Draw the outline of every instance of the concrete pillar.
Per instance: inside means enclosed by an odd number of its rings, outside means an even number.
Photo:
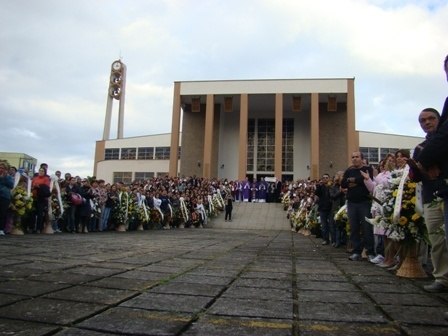
[[[310,175],[311,179],[318,179],[320,174],[319,169],[319,152],[320,148],[319,143],[319,93],[311,93],[311,114],[310,123],[311,121],[310,130],[311,128],[310,137],[311,152],[310,163]]]
[[[283,118],[283,94],[279,93],[276,93],[275,98],[275,164],[274,168],[275,170],[275,177],[281,179],[282,175],[282,152]]]
[[[248,130],[247,132],[248,124],[248,94],[241,94],[240,99],[240,112],[239,135],[239,148],[238,179],[240,180],[244,180],[246,176],[247,166],[247,142]]]
[[[181,106],[180,87],[180,83],[175,81],[174,85],[173,104],[172,117],[171,140],[170,156],[169,171],[169,176],[173,177],[177,176],[178,170],[178,155],[180,131]]]

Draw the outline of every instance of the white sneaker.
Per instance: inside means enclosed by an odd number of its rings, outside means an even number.
[[[369,261],[374,264],[378,264],[384,261],[384,257],[383,256],[379,254],[380,255],[378,255],[374,258],[371,260]]]
[[[0,230],[0,236],[4,236],[5,234],[3,230]]]

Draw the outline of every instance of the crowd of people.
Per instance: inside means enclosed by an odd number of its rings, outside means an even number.
[[[10,166],[5,162],[1,162],[2,175],[2,191],[10,197],[10,201],[5,201],[0,234],[9,233],[18,228],[25,233],[37,233],[48,232],[50,226],[52,232],[83,233],[116,230],[169,229],[174,228],[203,227],[211,217],[216,216],[220,211],[225,211],[225,221],[232,221],[233,202],[272,202],[280,199],[281,183],[269,183],[262,178],[259,182],[251,183],[248,178],[243,181],[229,181],[225,179],[207,179],[194,176],[181,178],[159,177],[127,184],[120,182],[111,184],[96,178],[83,178],[66,173],[63,177],[59,170],[52,176],[48,176],[48,164],[40,164],[38,172],[30,176]]]

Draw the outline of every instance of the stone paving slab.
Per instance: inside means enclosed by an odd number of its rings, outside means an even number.
[[[280,301],[272,300],[272,296],[267,300],[246,299],[224,298],[218,299],[216,303],[211,306],[208,313],[216,315],[247,317],[274,318],[279,318],[292,319],[292,308],[293,304],[291,299],[287,301]]]
[[[106,278],[102,278],[98,280],[89,282],[85,285],[90,286],[118,289],[127,289],[131,290],[140,291],[147,289],[159,284],[159,281],[153,280],[146,280],[134,279],[115,277],[108,277]]]
[[[48,282],[31,281],[26,279],[20,279],[16,280],[12,280],[8,281],[2,283],[0,287],[0,292],[9,294],[13,294],[31,296],[36,296],[59,290],[65,288],[69,286],[68,284],[64,284]]]
[[[109,305],[117,304],[122,301],[130,298],[135,296],[138,292],[130,290],[116,289],[105,288],[88,286],[73,286],[73,287],[65,289],[45,295],[42,297],[58,299],[100,304]]]
[[[150,289],[151,292],[160,293],[180,294],[193,295],[198,295],[209,296],[213,297],[219,294],[223,290],[223,286],[212,285],[208,284],[199,284],[181,283],[169,282],[171,283],[161,285]]]
[[[406,323],[410,324],[431,325],[435,325],[444,326],[448,329],[448,321],[445,320],[443,314],[444,311],[439,307],[415,306],[408,306],[404,307],[400,305],[394,306],[389,305],[385,305],[381,307],[395,320]]]
[[[298,302],[321,302],[334,303],[365,304],[369,305],[371,302],[364,294],[356,291],[350,292],[336,291],[332,291],[320,290],[314,291],[308,290],[310,291],[300,291],[298,295]]]
[[[80,323],[79,325],[96,331],[107,332],[130,335],[176,335],[191,322],[192,316],[188,314],[180,314],[160,312],[120,307],[110,309],[87,320]]]
[[[228,277],[220,276],[222,277],[210,276],[201,275],[189,274],[184,274],[173,279],[172,281],[175,282],[189,283],[200,284],[204,284],[227,286],[233,279],[232,277]]]
[[[371,293],[370,295],[373,299],[376,302],[380,305],[393,305],[412,306],[416,305],[420,306],[437,307],[442,307],[445,305],[434,297],[427,294],[399,293],[387,293],[386,295],[383,293]]]
[[[246,278],[238,278],[233,284],[234,286],[245,287],[252,287],[269,288],[273,288],[286,289],[291,288],[291,283],[290,281],[282,280],[271,279],[257,278],[250,279]]]
[[[353,284],[344,282],[339,282],[317,281],[307,281],[303,280],[303,281],[298,282],[297,286],[300,291],[307,290],[330,291],[340,291],[351,292],[356,291],[357,288]]]
[[[426,326],[412,325],[403,325],[402,328],[406,333],[406,335],[413,336],[431,335],[432,336],[446,336],[447,334],[447,327],[445,326],[432,326],[424,325]]]
[[[304,302],[299,302],[299,319],[310,320],[316,321],[317,320],[328,321],[353,322],[387,323],[387,319],[385,315],[378,311],[374,305],[359,304],[333,303],[327,302],[315,302],[308,301]]]
[[[173,274],[167,273],[161,273],[151,272],[136,270],[132,270],[130,271],[122,272],[113,276],[116,277],[126,279],[150,280],[158,281],[171,278]]]
[[[269,298],[273,298],[276,300],[287,300],[292,299],[292,289],[263,288],[257,287],[246,287],[232,286],[223,293],[223,297],[237,298],[246,299],[244,298],[250,299]]]
[[[55,335],[60,336],[103,336],[110,335],[110,333],[108,332],[99,332],[87,329],[73,328],[67,328],[55,334]]]
[[[16,320],[6,319],[0,318],[0,336],[12,336],[10,335],[18,336],[39,336],[48,335],[55,332],[60,329],[58,326],[47,324],[31,322],[20,320]]]
[[[73,323],[78,320],[97,313],[106,307],[103,305],[59,300],[43,298],[38,298],[33,300],[21,301],[5,307],[0,307],[0,317],[22,320],[58,324],[66,324]]]
[[[304,321],[299,323],[298,330],[299,328],[299,335],[312,336],[325,336],[329,335],[334,336],[376,336],[380,335],[387,336],[400,336],[402,334],[398,328],[392,324],[372,323],[359,323],[353,322],[345,323],[330,321],[332,322],[320,321],[315,322],[311,321]]]
[[[29,280],[35,281],[50,282],[64,284],[80,284],[90,282],[102,278],[102,276],[98,275],[79,274],[60,271],[55,272],[37,274],[33,274],[28,277]]]
[[[219,316],[213,316],[209,315],[193,323],[190,329],[186,331],[183,335],[188,336],[228,336],[232,335],[239,336],[252,336],[256,335],[271,336],[290,336],[292,329],[292,320],[259,319],[237,318],[231,318]]]
[[[148,293],[144,293],[136,297],[121,304],[122,307],[138,308],[150,310],[167,311],[178,313],[199,313],[207,304],[213,300],[213,298],[205,296],[197,296],[174,294]]]

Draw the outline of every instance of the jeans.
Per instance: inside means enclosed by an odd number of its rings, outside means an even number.
[[[331,241],[332,243],[336,243],[335,232],[333,216],[331,211],[327,211],[319,211],[320,220],[321,224],[322,238],[325,241],[329,243],[330,242],[330,238],[331,236]]]
[[[67,218],[66,225],[66,229],[68,232],[72,232],[76,231],[77,227],[77,223],[75,223],[76,219],[76,206],[72,205],[67,210],[67,215],[66,220]]]
[[[349,219],[350,227],[350,240],[353,245],[353,253],[357,254],[361,254],[365,247],[368,255],[374,255],[374,245],[373,226],[365,220],[366,217],[370,218],[371,201],[366,201],[357,203],[348,201],[347,204],[347,214]]]
[[[104,210],[102,214],[101,220],[100,231],[104,231],[108,229],[108,223],[111,211],[111,208],[109,207],[104,207]]]

